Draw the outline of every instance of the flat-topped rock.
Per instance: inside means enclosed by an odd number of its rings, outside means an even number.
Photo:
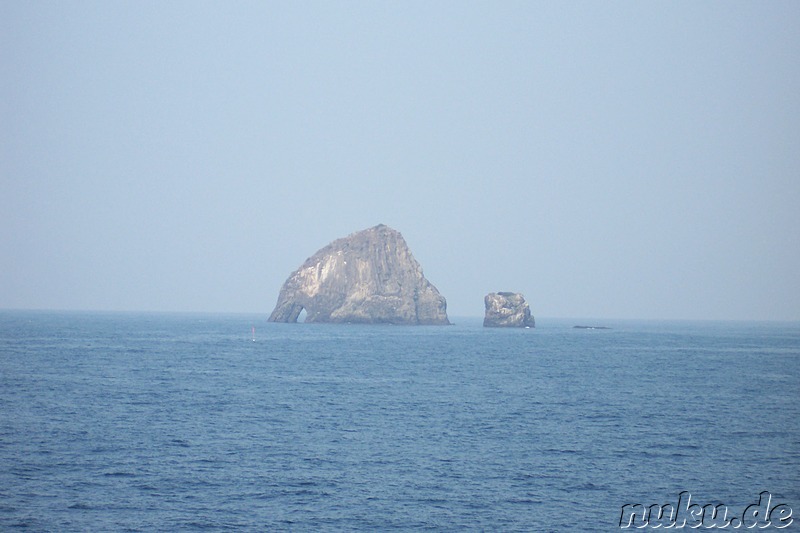
[[[483,323],[484,327],[535,327],[535,320],[531,313],[530,308],[522,294],[510,292],[499,292],[495,293],[491,293],[485,296],[485,315]]]
[[[305,322],[330,323],[375,323],[421,325],[447,325],[446,300],[424,276],[420,265],[414,258],[401,233],[382,224],[334,241],[318,251],[293,272],[282,286],[277,303],[269,319],[272,322],[296,322],[302,311],[306,311]]]

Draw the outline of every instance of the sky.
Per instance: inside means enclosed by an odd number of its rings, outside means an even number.
[[[270,314],[283,281],[308,257],[334,239],[383,222],[402,233],[427,277],[447,299],[449,316],[483,316],[483,297],[494,290],[522,292],[536,316],[649,319],[800,320],[800,2],[600,2],[341,1],[337,2],[61,2],[0,0],[0,308],[231,312]]]

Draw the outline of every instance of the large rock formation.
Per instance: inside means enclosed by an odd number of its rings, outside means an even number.
[[[277,304],[270,317],[270,322],[296,322],[302,311],[306,311],[305,322],[354,323],[377,323],[427,325],[447,325],[446,300],[424,276],[420,265],[414,258],[401,234],[382,224],[334,241],[311,256],[286,281],[281,288]]]
[[[532,315],[528,304],[520,293],[506,292],[499,292],[486,295],[485,300],[485,317],[483,323],[484,327],[535,327],[535,321]]]

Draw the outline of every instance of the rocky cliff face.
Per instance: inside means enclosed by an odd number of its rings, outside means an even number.
[[[486,327],[535,327],[535,321],[531,313],[529,306],[522,295],[518,293],[507,292],[489,293],[485,298],[485,316],[483,325]]]
[[[379,225],[337,240],[318,251],[291,274],[281,288],[277,304],[270,317],[270,322],[296,322],[301,312],[306,311],[306,322],[410,324],[417,325],[449,325],[446,310],[446,300],[424,276],[420,265],[414,258],[401,234],[385,225]]]

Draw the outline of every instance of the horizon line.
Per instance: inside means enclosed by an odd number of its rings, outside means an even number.
[[[629,322],[633,321],[654,322],[730,322],[751,323],[764,322],[787,323],[795,323],[800,322],[800,318],[755,318],[751,319],[741,318],[718,318],[656,317],[605,317],[593,316],[538,315],[534,314],[535,320],[549,320],[562,321],[573,320],[593,322]],[[223,315],[264,315],[266,320],[269,315],[269,311],[246,311],[188,310],[123,309],[71,308],[26,308],[0,307],[0,312],[22,312],[43,313],[48,312],[59,313],[134,314],[172,314]],[[484,315],[447,314],[449,319],[483,319]]]

